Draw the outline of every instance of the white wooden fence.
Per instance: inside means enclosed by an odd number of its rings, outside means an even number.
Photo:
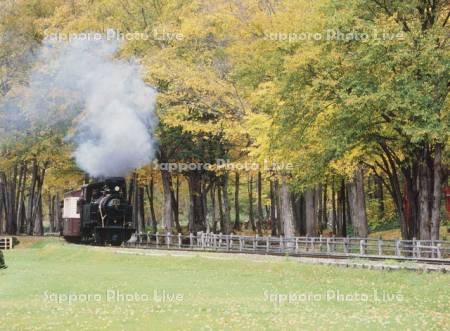
[[[126,246],[177,249],[201,250],[235,252],[253,252],[270,254],[303,255],[318,255],[340,256],[392,258],[441,260],[450,263],[450,241],[444,241],[396,240],[387,240],[367,238],[315,237],[294,237],[290,238],[282,237],[238,236],[199,232],[200,233],[185,235],[179,234],[141,233],[136,235]]]
[[[0,250],[4,250],[13,249],[13,238],[11,237],[0,237]]]

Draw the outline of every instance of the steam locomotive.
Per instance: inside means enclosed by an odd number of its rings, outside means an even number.
[[[64,197],[63,210],[63,227],[62,234],[67,241],[102,244],[120,245],[124,242],[128,241],[135,230],[132,214],[132,207],[127,199],[126,182],[124,178],[120,177],[113,177],[100,180],[84,185],[78,190],[66,193]]]

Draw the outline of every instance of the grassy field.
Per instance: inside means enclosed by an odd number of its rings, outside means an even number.
[[[118,254],[117,249],[108,249],[67,245],[53,238],[29,243],[24,248],[6,252],[5,257],[9,268],[0,272],[0,330],[238,330],[242,329],[261,330],[385,330],[448,330],[450,318],[450,275],[437,273],[423,274],[411,272],[386,272],[304,264],[282,258],[258,258],[250,256],[197,255],[153,256]]]

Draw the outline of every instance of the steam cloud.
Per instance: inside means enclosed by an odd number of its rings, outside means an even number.
[[[153,131],[156,125],[156,118],[154,114],[156,92],[142,80],[142,70],[136,62],[128,62],[113,58],[119,46],[116,41],[96,40],[76,40],[68,43],[45,41],[36,59],[36,68],[31,74],[28,88],[22,94],[27,96],[21,99],[22,107],[27,113],[26,117],[34,123],[49,125],[61,124],[68,120],[75,122],[76,130],[68,138],[76,144],[74,157],[78,166],[92,176],[124,176],[134,169],[149,163],[154,155]]]

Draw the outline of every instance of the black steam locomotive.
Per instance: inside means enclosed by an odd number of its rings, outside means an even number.
[[[121,177],[114,177],[101,180],[82,186],[80,190],[65,193],[63,211],[63,235],[66,240],[73,242],[92,242],[98,244],[104,244],[119,245],[129,240],[131,236],[135,231],[132,215],[132,205],[127,201],[126,183],[125,179]]]

